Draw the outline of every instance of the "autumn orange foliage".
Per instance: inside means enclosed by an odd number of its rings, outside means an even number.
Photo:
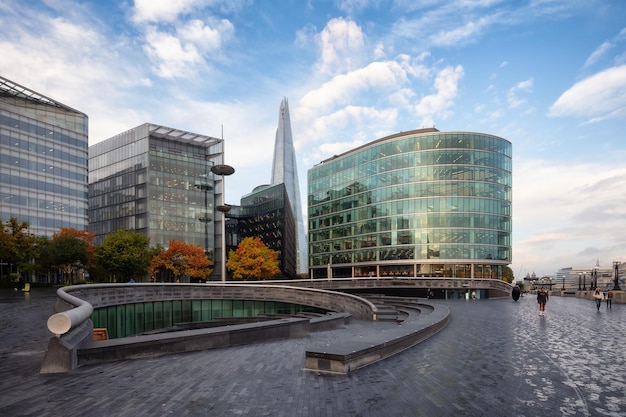
[[[280,273],[278,257],[279,257],[278,251],[270,249],[257,237],[249,237],[242,240],[235,251],[230,251],[227,264],[228,268],[232,271],[232,277],[235,279],[268,279],[273,277]]]
[[[187,243],[177,240],[170,240],[168,249],[163,251],[158,255],[153,258],[149,267],[149,274],[154,277],[160,271],[169,271],[175,278],[188,277],[193,278],[206,279],[212,272],[211,263],[205,254],[203,248],[197,245]]]

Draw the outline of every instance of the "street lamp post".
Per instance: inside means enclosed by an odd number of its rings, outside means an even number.
[[[224,176],[232,175],[236,170],[231,166],[222,164],[212,166],[211,171],[216,175],[220,175],[222,180],[222,204],[215,208],[222,213],[221,238],[221,281],[226,282],[226,242],[225,235],[226,227],[225,229],[226,213],[231,209],[225,202],[225,189]]]
[[[203,191],[204,191],[205,195],[204,199],[205,209],[204,215],[198,219],[200,222],[204,223],[205,233],[205,255],[209,255],[209,224],[211,220],[208,216],[208,191],[212,190],[211,186],[207,184],[197,184],[195,187]]]
[[[579,272],[578,281],[578,289],[580,292],[581,288],[582,278],[582,274],[580,273]]]
[[[583,273],[583,291],[586,291],[586,275],[587,274]]]
[[[613,261],[614,273],[614,286],[613,290],[618,291],[620,291],[621,290],[619,284],[619,265],[622,263],[619,261]]]

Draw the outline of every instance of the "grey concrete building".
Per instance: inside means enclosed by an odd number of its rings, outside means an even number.
[[[223,177],[212,172],[211,167],[224,164],[224,140],[164,126],[146,123],[98,143],[90,147],[89,171],[89,231],[95,234],[97,244],[102,242],[106,234],[121,229],[134,229],[143,233],[150,238],[151,245],[159,244],[166,248],[173,239],[203,247],[214,265],[213,279],[219,279],[222,256],[222,213],[215,209],[222,201]]]

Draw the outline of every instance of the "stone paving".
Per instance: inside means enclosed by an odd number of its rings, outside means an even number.
[[[440,301],[451,309],[451,321],[447,327],[432,338],[400,354],[345,376],[321,375],[304,370],[304,350],[310,346],[382,330],[391,323],[371,323],[356,321],[344,329],[315,333],[306,338],[83,367],[63,375],[39,375],[39,369],[50,335],[46,328],[46,320],[52,312],[54,291],[34,289],[29,295],[0,290],[0,416],[297,416],[626,416],[626,305],[616,303],[610,310],[604,305],[598,313],[593,301],[570,298],[550,297],[544,318],[539,316],[535,297],[528,295],[515,302],[510,299]]]

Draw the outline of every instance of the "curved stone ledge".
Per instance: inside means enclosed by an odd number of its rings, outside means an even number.
[[[408,316],[397,329],[388,329],[384,332],[373,333],[357,339],[343,341],[325,346],[320,346],[307,349],[305,356],[305,366],[307,370],[325,373],[345,374],[397,354],[431,337],[443,329],[448,323],[450,319],[450,313],[449,308],[436,304],[409,301],[403,299],[397,301],[397,309],[405,311]],[[393,301],[389,299],[389,303],[393,305]],[[421,314],[423,310],[429,314]]]
[[[96,284],[67,287],[65,291],[77,298],[86,301],[95,308],[125,304],[168,300],[213,299],[249,300],[286,302],[320,308],[325,310],[347,312],[357,319],[376,320],[377,307],[364,298],[355,295],[326,290],[280,285],[224,283],[191,284],[147,283],[127,284]]]
[[[48,319],[47,326],[50,331],[58,337],[68,332],[73,328],[81,324],[88,319],[89,319],[93,311],[92,305],[88,302],[67,293],[64,288],[59,288],[57,292],[58,299],[54,309],[59,312],[53,315]]]
[[[365,299],[354,295],[324,290],[277,285],[267,286],[256,284],[211,283],[203,284],[177,284],[161,283],[155,284],[130,283],[126,284],[104,284],[82,285],[63,288],[57,291],[58,298],[55,308],[58,312],[48,320],[48,329],[56,335],[50,341],[40,372],[45,373],[69,372],[78,365],[78,350],[94,344],[92,337],[93,325],[89,318],[94,308],[143,302],[170,300],[209,299],[254,300],[285,302],[315,307],[329,311],[347,313],[356,318],[367,320],[377,320],[377,306]],[[188,350],[184,341],[178,340],[167,344],[162,349],[168,352]],[[258,332],[262,326],[257,325],[248,328],[248,332]],[[116,355],[125,350],[118,346]],[[287,334],[302,333],[293,330]],[[324,327],[316,322],[315,326]]]

